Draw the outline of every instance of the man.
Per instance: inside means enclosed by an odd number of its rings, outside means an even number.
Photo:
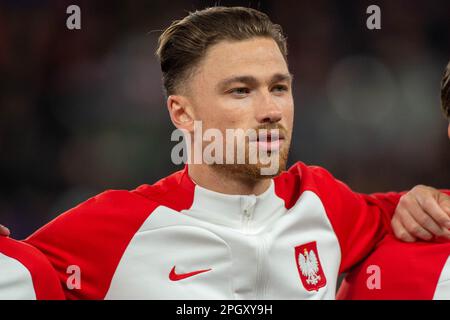
[[[389,224],[401,195],[393,193],[370,195],[356,194],[321,168],[298,163],[285,171],[293,124],[293,102],[285,39],[279,26],[273,24],[266,15],[253,9],[215,7],[192,13],[180,21],[176,21],[161,35],[157,52],[161,65],[171,121],[189,137],[189,157],[195,158],[196,121],[200,121],[204,129],[212,129],[224,134],[227,130],[254,129],[258,135],[241,138],[239,142],[245,141],[244,163],[222,163],[220,148],[215,150],[216,163],[196,162],[152,185],[144,185],[132,191],[107,191],[66,212],[28,238],[26,242],[37,248],[49,258],[64,284],[75,276],[66,270],[79,270],[80,285],[66,289],[66,297],[76,299],[334,299],[337,274],[349,269],[362,259],[389,230]],[[413,213],[407,210],[396,212],[393,221],[395,231],[410,241],[435,235],[450,237],[443,225],[450,223],[448,215],[440,206],[441,193],[431,188],[417,187],[410,192],[411,197],[426,197],[426,203],[418,203]],[[267,157],[279,164],[277,170],[267,175],[260,174],[266,166]],[[254,164],[249,162],[255,146],[266,151]],[[405,224],[405,219],[412,219],[415,214],[421,223]]]
[[[392,235],[388,235],[379,245],[377,249],[360,265],[347,276],[342,285],[337,296],[341,299],[442,299],[450,300],[450,242],[446,241],[439,243],[422,243],[406,244],[395,239]],[[446,118],[450,121],[450,62],[444,74],[441,87],[441,105]],[[406,197],[402,199],[406,207],[415,200]],[[443,205],[450,207],[450,201],[445,201]],[[450,122],[448,126],[448,135],[450,139]]]
[[[37,299],[42,300],[55,300],[64,299],[64,294],[55,271],[45,256],[39,251],[28,244],[22,243],[6,237],[0,237],[0,300],[33,300]]]

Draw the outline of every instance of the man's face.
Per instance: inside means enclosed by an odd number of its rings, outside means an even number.
[[[270,150],[269,154],[278,155],[279,163],[279,170],[275,175],[286,168],[287,159],[292,132],[294,107],[291,86],[291,77],[286,63],[275,41],[269,38],[260,37],[242,41],[223,41],[210,47],[206,55],[199,64],[198,68],[188,84],[188,94],[195,120],[202,120],[203,131],[212,128],[219,129],[225,138],[225,129],[279,129],[281,138],[265,144],[261,141],[253,141],[258,148]],[[259,179],[261,163],[251,164],[222,165],[214,164],[215,168],[238,174],[245,178]]]

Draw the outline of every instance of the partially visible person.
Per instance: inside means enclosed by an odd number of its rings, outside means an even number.
[[[337,299],[358,299],[362,300],[381,299],[393,299],[404,300],[408,299],[423,300],[450,300],[450,242],[443,240],[439,243],[432,243],[418,242],[410,244],[398,241],[393,235],[387,235],[375,250],[366,260],[347,275],[342,284],[337,295]],[[444,114],[449,121],[448,130],[448,135],[450,139],[450,61],[443,76],[441,87],[441,106]],[[415,200],[404,196],[399,204],[407,208],[414,205]],[[450,201],[444,200],[442,206],[450,211]]]
[[[0,237],[0,300],[63,300],[65,297],[55,270],[45,256],[38,250],[28,244],[5,237]]]

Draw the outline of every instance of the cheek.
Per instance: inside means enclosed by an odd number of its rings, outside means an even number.
[[[250,122],[253,117],[253,108],[251,99],[234,99],[227,98],[223,99],[219,99],[215,108],[213,112],[212,112],[218,126],[228,128],[246,128],[247,122]]]
[[[293,101],[292,99],[288,99],[290,100],[286,101],[285,106],[283,109],[284,110],[283,115],[290,127],[292,127],[293,123],[294,115],[294,108]]]
[[[237,108],[231,108],[227,105],[222,104],[216,101],[214,104],[208,107],[204,107],[198,118],[203,121],[203,128],[211,128],[218,129],[225,132],[225,129],[241,128],[245,128],[246,120],[248,116],[245,111],[249,109]]]

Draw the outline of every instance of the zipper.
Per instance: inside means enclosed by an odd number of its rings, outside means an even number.
[[[250,230],[250,226],[249,228],[251,218],[250,209],[248,209],[248,208],[244,210],[244,216],[242,225],[242,229],[244,233],[248,235]]]
[[[267,279],[266,273],[265,258],[267,254],[267,238],[263,235],[255,238],[260,244],[258,248],[257,267],[257,277],[256,290],[255,295],[256,299],[264,299],[265,295],[266,295]]]

